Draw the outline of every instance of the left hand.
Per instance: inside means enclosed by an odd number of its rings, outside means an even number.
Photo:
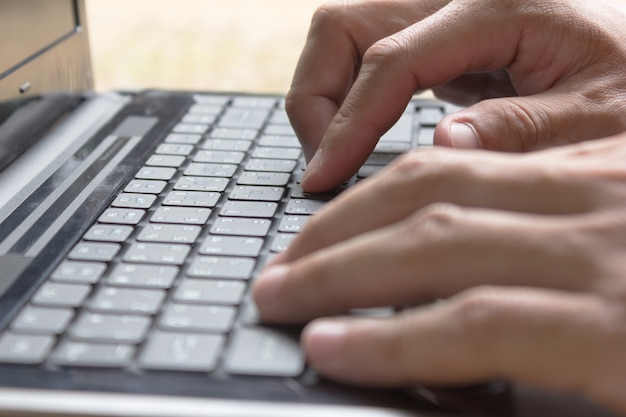
[[[438,96],[470,107],[444,118],[435,129],[434,142],[438,145],[508,151],[524,151],[609,136],[625,130],[626,93],[626,8],[622,1],[608,0],[508,0],[361,0],[333,2],[320,8],[315,15],[285,103],[291,121],[309,161],[301,186],[308,192],[325,191],[340,184],[355,173],[371,153],[381,135],[395,123],[416,91],[432,88]]]
[[[254,297],[264,321],[291,323],[344,313],[353,308],[413,305],[423,299],[442,300],[427,306],[409,309],[388,319],[326,318],[314,321],[305,329],[302,342],[311,364],[325,375],[343,381],[366,385],[453,384],[500,378],[537,385],[544,388],[579,392],[598,402],[626,414],[626,398],[621,391],[626,382],[626,166],[626,135],[522,155],[442,149],[418,150],[404,156],[386,170],[345,192],[311,219],[293,243],[255,282]]]

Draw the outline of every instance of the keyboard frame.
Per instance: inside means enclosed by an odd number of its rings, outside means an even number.
[[[324,405],[353,405],[400,410],[415,410],[416,403],[421,413],[434,411],[434,406],[421,397],[404,391],[365,389],[339,385],[322,379],[309,369],[297,377],[272,377],[233,375],[218,371],[212,374],[174,371],[148,371],[133,367],[123,370],[80,367],[65,367],[47,362],[37,365],[0,364],[0,392],[26,389],[83,392],[87,395],[95,393],[152,395],[157,397],[168,396],[278,402],[296,404],[302,403]],[[134,94],[122,94],[129,102],[113,117],[78,152],[87,152],[115,134],[125,130],[120,127],[130,117],[154,118],[155,122],[141,137],[121,136],[111,158],[126,149],[116,168],[107,172],[79,207],[67,214],[73,200],[85,184],[78,181],[66,192],[57,209],[50,212],[48,222],[53,222],[53,216],[66,216],[66,221],[22,270],[16,283],[0,299],[0,329],[5,329],[11,320],[32,296],[124,187],[142,165],[138,161],[147,161],[164,137],[193,104],[193,92],[186,93],[149,90]],[[16,210],[15,219],[9,218],[2,226],[7,228],[16,227],[21,219],[20,210]],[[48,192],[55,184],[49,184],[33,193],[32,199],[42,201],[46,197],[37,194]],[[417,99],[413,103],[444,107],[443,103],[427,99]],[[86,179],[101,173],[101,164],[87,169]],[[257,264],[254,273],[258,273],[265,262],[262,258]],[[286,329],[297,337],[299,328]],[[30,231],[35,242],[37,228]],[[278,95],[266,95],[279,100],[283,98]],[[33,202],[28,200],[22,206],[26,208]],[[279,204],[286,205],[286,196]],[[268,257],[267,247],[263,256]],[[238,97],[248,95],[235,93]]]

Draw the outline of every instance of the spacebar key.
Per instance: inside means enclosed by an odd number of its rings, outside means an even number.
[[[232,374],[247,375],[261,375],[279,377],[297,377],[304,371],[305,363],[304,356],[300,348],[297,335],[271,328],[251,327],[249,328],[239,328],[234,336],[226,359],[225,366],[226,371]]]

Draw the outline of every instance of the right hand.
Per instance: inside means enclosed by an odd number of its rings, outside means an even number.
[[[287,110],[309,163],[302,185],[309,192],[323,191],[339,184],[355,173],[372,151],[381,135],[397,120],[416,91],[432,88],[442,97],[465,105],[479,103],[444,119],[435,130],[436,145],[511,151],[522,151],[611,135],[626,130],[626,24],[626,10],[622,2],[575,0],[389,0],[377,1],[336,2],[322,7],[316,13],[286,101]]]
[[[392,387],[461,385],[500,379],[550,390],[575,393],[626,415],[626,200],[626,133],[616,137],[524,154],[508,154],[476,150],[420,149],[408,153],[381,172],[347,190],[311,217],[287,249],[254,281],[253,296],[263,321],[283,324],[308,323],[301,339],[309,365],[326,377],[351,384]],[[425,299],[439,302],[402,310],[388,318],[344,316],[350,309],[420,305]]]

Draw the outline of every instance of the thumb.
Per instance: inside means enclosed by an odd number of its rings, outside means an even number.
[[[491,150],[518,152],[527,151],[613,135],[621,130],[620,124],[615,122],[615,116],[607,107],[586,98],[582,95],[567,92],[550,91],[527,97],[515,97],[491,99],[482,101],[446,117],[439,124],[435,132],[435,145],[469,149],[481,148]]]

